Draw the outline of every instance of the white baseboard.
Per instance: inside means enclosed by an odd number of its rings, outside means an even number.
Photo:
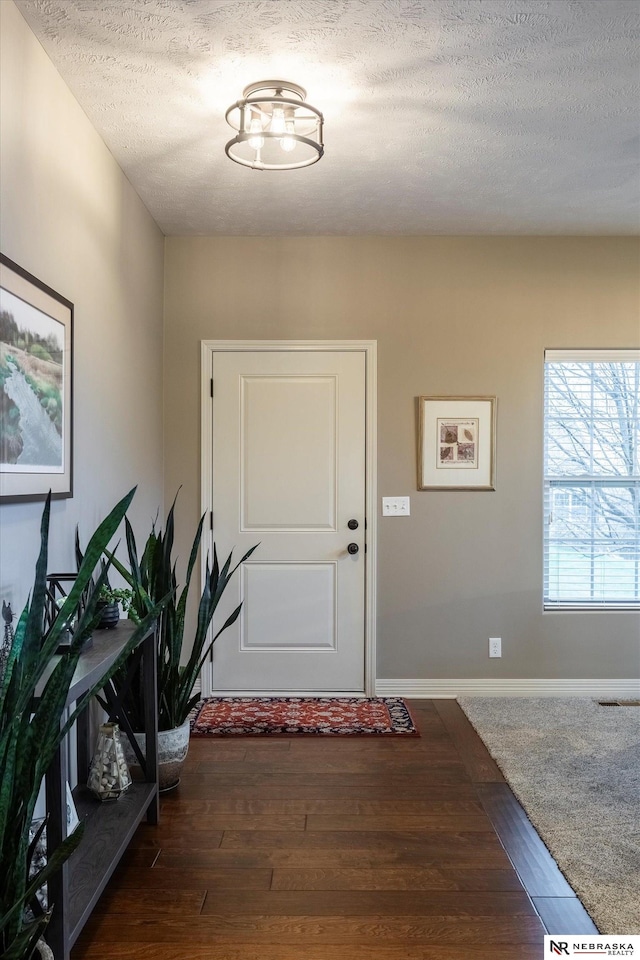
[[[587,697],[621,699],[636,699],[640,697],[640,680],[636,679],[509,679],[499,680],[485,678],[477,679],[376,679],[376,696],[398,696],[419,699],[455,698],[465,696],[492,697],[515,697],[519,696],[534,697]]]

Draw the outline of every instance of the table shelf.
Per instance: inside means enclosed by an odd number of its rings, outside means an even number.
[[[79,787],[73,792],[74,800],[79,817],[85,824],[85,830],[81,844],[70,858],[69,869],[68,904],[69,908],[68,927],[70,944],[74,943],[132,838],[139,823],[143,820],[155,794],[155,785],[150,783],[133,783],[129,790],[116,801],[102,803],[93,797],[86,787]]]
[[[157,754],[157,689],[155,632],[149,632],[140,642],[142,649],[141,661],[146,722],[146,772],[142,781],[135,781],[128,790],[115,801],[100,802],[83,784],[94,746],[89,742],[89,724],[86,710],[78,717],[77,730],[78,787],[72,792],[79,820],[84,823],[84,834],[79,846],[48,885],[49,902],[53,905],[53,914],[46,933],[46,939],[54,954],[55,960],[69,960],[71,949],[133,836],[138,825],[146,817],[149,823],[157,823],[159,818]],[[105,676],[130,639],[136,625],[122,621],[115,629],[95,633],[93,646],[81,655],[67,698],[64,722],[72,704]],[[61,745],[46,775],[47,821],[47,845],[50,854],[66,836],[66,785],[69,781],[69,737]],[[39,688],[40,693],[47,678],[46,674]],[[55,666],[55,657],[48,672]]]

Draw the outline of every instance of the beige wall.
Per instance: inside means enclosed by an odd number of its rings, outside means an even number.
[[[552,347],[637,347],[640,343],[639,244],[629,238],[168,238],[165,261],[165,499],[169,499],[181,483],[181,515],[185,527],[194,528],[199,510],[199,343],[201,339],[378,339],[378,495],[411,495],[411,518],[379,520],[378,678],[630,678],[640,673],[640,629],[634,613],[543,614],[541,608],[541,486],[543,350]],[[416,396],[495,394],[498,398],[498,468],[496,492],[418,492],[416,488]],[[488,660],[487,637],[503,637],[503,659]],[[186,536],[179,552],[189,552]]]
[[[84,540],[111,506],[134,484],[140,485],[132,508],[133,523],[145,533],[162,499],[162,356],[163,236],[12,2],[4,0],[0,1],[1,193],[0,249],[3,253],[75,304],[74,497],[53,504],[49,570],[74,569],[73,539],[76,523]],[[40,503],[0,505],[0,598],[12,598],[15,611],[22,607],[31,586],[39,541]]]

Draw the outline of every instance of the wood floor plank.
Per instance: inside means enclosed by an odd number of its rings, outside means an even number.
[[[576,934],[589,935],[598,934],[598,929],[580,901],[575,897],[534,897],[533,902],[549,935]]]
[[[428,699],[409,698],[404,700],[411,713],[417,712],[423,715],[430,715],[435,720],[437,720],[437,713],[435,707],[436,700]]]
[[[183,841],[172,845],[163,845],[154,869],[169,867],[183,870],[230,869],[236,867],[249,870],[268,869],[279,867],[295,869],[308,867],[312,869],[339,868],[351,868],[357,870],[378,870],[388,867],[438,868],[445,862],[456,870],[483,869],[488,871],[496,869],[512,871],[516,890],[521,886],[509,859],[501,846],[480,856],[471,846],[466,854],[464,850],[457,851],[455,856],[443,862],[443,847],[431,848],[421,845],[391,845],[381,849],[357,848],[336,849],[330,846],[323,848],[291,848],[253,847],[204,850],[185,849]]]
[[[416,945],[406,944],[399,946],[379,943],[374,947],[351,943],[346,957],[344,944],[320,944],[313,942],[312,954],[308,944],[297,945],[263,944],[257,946],[226,941],[218,943],[217,956],[220,960],[540,960],[540,947],[536,944],[524,944],[519,941],[511,944]],[[211,948],[208,944],[190,944],[183,946],[155,941],[129,943],[109,940],[109,960],[215,960]],[[74,952],[74,960],[105,960],[103,942],[81,942]]]
[[[247,749],[256,748],[263,752],[267,752],[273,755],[290,750],[293,743],[301,739],[297,737],[289,737],[281,735],[272,736],[264,735],[241,737]],[[234,734],[227,737],[227,742],[230,740],[237,740],[237,735]]]
[[[504,782],[504,778],[500,770],[459,705],[455,700],[443,699],[434,701],[436,710],[458,751],[473,782]]]
[[[373,758],[342,757],[334,751],[331,757],[315,757],[313,767],[305,772],[315,777],[360,775],[369,779],[378,772],[390,777],[397,776],[406,777],[410,775],[424,780],[431,776],[435,767],[440,776],[452,778],[454,782],[468,778],[464,765],[450,748],[419,756],[412,754],[408,757],[390,754]],[[271,777],[286,778],[292,782],[298,782],[305,766],[295,757],[274,761],[263,755],[260,760],[237,761],[231,760],[221,763],[217,760],[208,761],[200,760],[195,763],[194,774],[215,776],[222,781],[237,777],[241,783],[246,778]]]
[[[483,806],[478,799],[470,800],[375,800],[360,798],[288,799],[261,799],[231,798],[223,796],[210,799],[181,800],[169,806],[162,805],[162,816],[164,821],[173,818],[206,818],[211,815],[228,814],[258,816],[307,816],[311,815],[326,816],[384,816],[388,815],[429,816],[485,815]]]
[[[117,871],[122,872],[130,870],[143,872],[152,868],[158,855],[158,849],[153,849],[148,847],[144,849],[139,849],[132,847],[125,852],[116,869]],[[216,846],[218,846],[222,838],[222,833],[220,833]]]
[[[202,916],[194,920],[155,920],[151,922],[141,919],[127,918],[118,922],[118,936],[131,943],[146,943],[151,931],[154,940],[168,944],[209,945],[210,949],[226,942],[262,944],[300,945],[309,950],[309,944],[342,944],[350,948],[352,944],[378,949],[380,944],[444,943],[451,944],[537,944],[539,949],[545,931],[538,916],[490,917],[409,916],[359,917],[264,916],[248,914]],[[86,935],[108,944],[113,931],[113,918],[108,914],[93,914]]]
[[[367,769],[373,764],[387,764],[409,770],[412,765],[419,765],[421,770],[435,765],[440,766],[448,764],[458,765],[462,762],[456,748],[444,732],[442,738],[423,744],[421,742],[383,743],[368,748],[365,754],[350,743],[340,743],[340,750],[330,749],[328,745],[322,745],[313,749],[314,767],[321,772],[329,772],[336,766],[349,772],[359,772],[364,762]],[[285,771],[300,762],[307,763],[310,752],[293,748],[286,756],[278,758],[278,762]],[[259,767],[270,761],[264,754],[254,760]],[[239,766],[244,762],[238,761]]]
[[[278,743],[274,748],[274,744],[253,746],[249,744],[243,745],[242,750],[238,750],[239,743],[227,744],[223,741],[217,740],[206,741],[203,739],[192,741],[207,746],[200,746],[192,759],[197,761],[195,768],[196,772],[200,772],[200,763],[204,764],[201,772],[208,772],[208,768],[224,763],[233,764],[232,770],[249,769],[250,765],[257,763],[264,764],[288,759],[289,753],[289,743]]]
[[[160,848],[153,849],[149,848],[144,851],[129,849],[120,861],[115,870],[111,880],[111,885],[117,885],[121,883],[129,876],[147,876],[160,854]],[[145,858],[142,862],[138,857],[144,853]]]
[[[204,759],[211,761],[215,760],[223,762],[234,760],[244,760],[246,755],[247,749],[246,742],[243,740],[228,742],[224,741],[209,741],[203,738],[191,738],[189,744],[189,756],[191,764],[194,760]]]
[[[523,890],[522,885],[512,869],[465,868],[455,869],[447,867],[429,868],[410,866],[378,867],[374,869],[322,867],[307,867],[299,869],[276,867],[273,872],[272,890],[342,890],[346,891],[363,890],[413,891],[420,890],[512,891]]]
[[[199,917],[207,894],[207,885],[190,883],[181,884],[179,888],[167,885],[157,890],[146,884],[143,889],[137,889],[135,898],[131,896],[131,887],[120,887],[110,886],[101,897],[95,909],[99,913],[111,912],[121,916],[131,915],[150,919],[162,917]]]
[[[255,779],[253,783],[226,782],[224,786],[216,784],[214,778],[206,775],[187,774],[182,775],[180,786],[180,797],[184,799],[202,799],[208,796],[223,796],[228,799],[295,799],[350,798],[380,800],[402,800],[430,798],[436,800],[477,799],[477,794],[471,782],[430,782],[403,781],[399,778],[385,779],[372,775],[368,781],[353,783],[350,778],[316,778],[309,776],[299,783],[284,782],[280,780]]]
[[[487,783],[478,785],[478,794],[512,862],[531,897],[576,897],[574,893],[512,792],[506,783]]]
[[[337,891],[317,890],[311,898],[306,891],[277,890],[244,892],[240,891],[227,892],[222,890],[209,892],[202,908],[202,917],[212,915],[230,917],[235,915],[269,917],[341,917],[394,916],[483,918],[492,917],[538,917],[530,899],[524,891],[496,892],[480,892],[429,890],[374,891],[366,890]]]
[[[292,740],[266,740],[262,739],[258,739],[251,741],[247,741],[246,756],[244,760],[264,762],[263,757],[269,757],[273,759],[283,757],[287,757],[290,753],[292,746]]]
[[[197,848],[211,850],[219,847],[224,835],[224,830],[208,830],[206,822],[198,824],[200,829],[192,828],[183,821],[174,819],[163,824],[161,834],[158,830],[155,834],[155,843],[153,832],[142,834],[146,841],[138,847],[135,837],[131,849],[138,854],[146,853],[150,849],[157,849],[168,844],[174,844],[184,849],[193,843]]]
[[[377,737],[367,741],[366,755],[373,758],[393,755],[422,757],[435,751],[451,750],[452,746],[450,738],[444,726],[438,721],[437,725],[433,723],[429,725],[428,737]],[[340,738],[340,755],[346,758],[362,756],[362,738]],[[330,757],[336,754],[336,738],[327,737],[313,744],[313,755],[320,757]],[[305,758],[309,752],[305,745],[305,737],[291,743],[289,757]]]
[[[292,831],[301,831],[305,829],[306,823],[306,815],[291,816],[236,814],[213,813],[203,817],[196,817],[186,822],[184,817],[172,817],[167,819],[163,831],[163,836],[170,838],[186,832],[198,834],[201,841],[206,841],[205,834],[214,836],[216,832],[229,830]]]
[[[295,831],[283,833],[275,831],[246,831],[230,830],[225,832],[220,845],[221,849],[230,848],[267,847],[272,849],[295,848],[310,850],[317,848],[346,849],[392,849],[401,845],[421,847],[424,855],[448,857],[452,860],[461,855],[465,857],[472,855],[480,858],[502,853],[502,846],[494,833],[463,832],[446,833],[423,830],[413,831],[408,830],[391,832],[383,831]]]
[[[391,749],[424,750],[426,743],[436,746],[445,739],[442,737],[443,729],[435,712],[433,717],[423,714],[416,721],[417,734],[396,734],[367,736],[367,750],[371,750],[373,755],[378,750]],[[364,737],[360,736],[324,736],[315,738],[317,742],[319,751],[330,751],[332,744],[339,742],[344,745],[347,751],[357,752],[358,745],[363,743]],[[291,752],[304,753],[304,740],[309,738],[300,737],[291,739]]]
[[[284,736],[271,736],[263,735],[249,736],[234,734],[226,735],[191,735],[189,750],[191,756],[191,749],[193,745],[206,753],[209,746],[222,750],[226,749],[231,750],[240,749],[244,751],[256,747],[263,753],[268,751],[272,755],[286,753],[291,747],[292,739]]]
[[[440,832],[493,832],[493,827],[486,814],[420,815],[401,814],[355,815],[348,816],[328,815],[307,815],[307,831],[385,831],[389,832],[426,830]]]
[[[130,872],[118,878],[117,884],[111,884],[108,889],[140,891],[140,897],[147,891],[170,891],[175,889],[204,891],[223,890],[270,890],[273,870],[267,865],[251,866],[247,868],[228,866],[224,864],[191,864],[187,862],[189,858],[184,855],[176,862],[163,863],[164,852],[163,850],[155,868],[145,873]],[[138,902],[139,896],[135,895],[134,902]]]
[[[393,775],[374,769],[368,774],[336,774],[317,776],[314,772],[301,769],[287,776],[280,776],[271,780],[268,772],[235,777],[226,777],[220,772],[184,776],[180,783],[184,785],[183,796],[217,796],[269,798],[289,798],[306,797],[317,799],[330,796],[381,799],[420,799],[430,794],[432,787],[463,787],[469,785],[468,798],[476,796],[473,786],[461,767],[454,772],[449,768],[434,768],[434,777],[421,776],[413,779],[405,778],[401,773]],[[456,789],[443,792],[443,796],[455,797]]]

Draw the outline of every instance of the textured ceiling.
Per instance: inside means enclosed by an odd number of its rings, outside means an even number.
[[[633,0],[211,0],[16,0],[17,5],[165,234],[625,234],[638,232],[640,221],[640,3]],[[223,147],[233,134],[224,119],[225,108],[240,97],[245,84],[270,77],[290,79],[307,87],[309,102],[325,112],[325,158],[310,168],[288,172],[256,172],[227,160]]]

